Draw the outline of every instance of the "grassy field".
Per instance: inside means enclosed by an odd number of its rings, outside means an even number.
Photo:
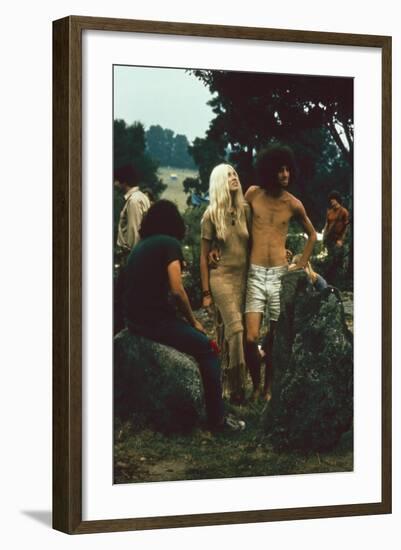
[[[176,203],[179,209],[182,213],[186,210],[187,206],[186,202],[187,196],[184,192],[182,182],[188,177],[196,178],[199,173],[195,170],[167,167],[162,167],[158,169],[158,175],[168,187],[167,188],[162,195],[162,197]],[[172,174],[176,175],[176,179],[171,178]]]
[[[267,405],[263,401],[239,407],[226,406],[246,421],[246,429],[241,432],[221,433],[214,435],[207,431],[198,430],[189,435],[167,437],[149,430],[135,432],[127,422],[117,430],[114,454],[115,461],[114,483],[146,482],[264,476],[353,471],[353,441],[351,433],[344,434],[336,449],[330,452],[305,454],[294,452],[275,452],[266,438],[263,427],[264,409]]]

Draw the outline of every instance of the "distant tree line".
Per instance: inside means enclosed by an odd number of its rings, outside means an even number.
[[[118,119],[114,121],[114,141],[113,152],[114,170],[129,164],[133,165],[138,176],[138,184],[144,187],[147,187],[158,197],[166,187],[157,176],[158,163],[149,153],[146,148],[146,136],[144,127],[140,122],[136,122],[128,126],[124,120]]]
[[[129,164],[133,165],[138,176],[137,184],[144,188],[148,188],[157,199],[167,186],[163,182],[157,175],[158,166],[169,166],[177,168],[195,168],[194,160],[188,151],[189,143],[186,135],[176,134],[170,129],[164,129],[159,125],[152,125],[146,132],[142,123],[138,122],[128,125],[123,119],[115,119],[113,129],[113,156],[114,170]],[[114,232],[116,234],[119,214],[124,203],[124,199],[119,189],[114,189]]]
[[[158,196],[164,188],[162,182],[157,177],[157,170],[159,166],[167,166],[192,169],[196,168],[195,162],[189,151],[190,146],[187,137],[181,134],[175,134],[172,130],[163,128],[159,125],[152,125],[146,132],[142,123],[138,122],[128,125],[123,119],[116,119],[114,123],[114,169],[130,163],[134,165],[139,175],[140,182],[151,188]]]
[[[188,150],[189,146],[189,142],[186,136],[182,134],[176,134],[170,129],[163,128],[159,125],[152,125],[146,132],[146,150],[149,155],[158,162],[160,166],[169,166],[179,168],[195,169],[195,165],[194,161]]]

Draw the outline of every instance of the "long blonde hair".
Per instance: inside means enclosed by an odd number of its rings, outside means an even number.
[[[216,166],[211,173],[209,183],[209,191],[210,203],[205,213],[209,214],[211,220],[215,227],[216,233],[218,239],[225,240],[227,227],[226,226],[226,214],[234,207],[239,221],[244,214],[244,199],[241,186],[240,184],[232,198],[230,191],[228,181],[228,172],[230,168],[234,170],[232,166],[224,163]]]

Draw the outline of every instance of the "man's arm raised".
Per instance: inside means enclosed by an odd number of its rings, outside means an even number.
[[[301,257],[298,263],[294,265],[293,269],[302,269],[306,266],[309,259],[313,251],[314,245],[317,239],[317,235],[313,225],[307,215],[304,207],[302,203],[297,199],[295,199],[294,206],[294,218],[301,224],[308,236],[308,238]]]

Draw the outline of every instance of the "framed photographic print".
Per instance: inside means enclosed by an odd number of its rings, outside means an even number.
[[[53,527],[69,534],[391,513],[391,37],[70,16],[53,22],[53,296],[54,300],[53,423]]]

